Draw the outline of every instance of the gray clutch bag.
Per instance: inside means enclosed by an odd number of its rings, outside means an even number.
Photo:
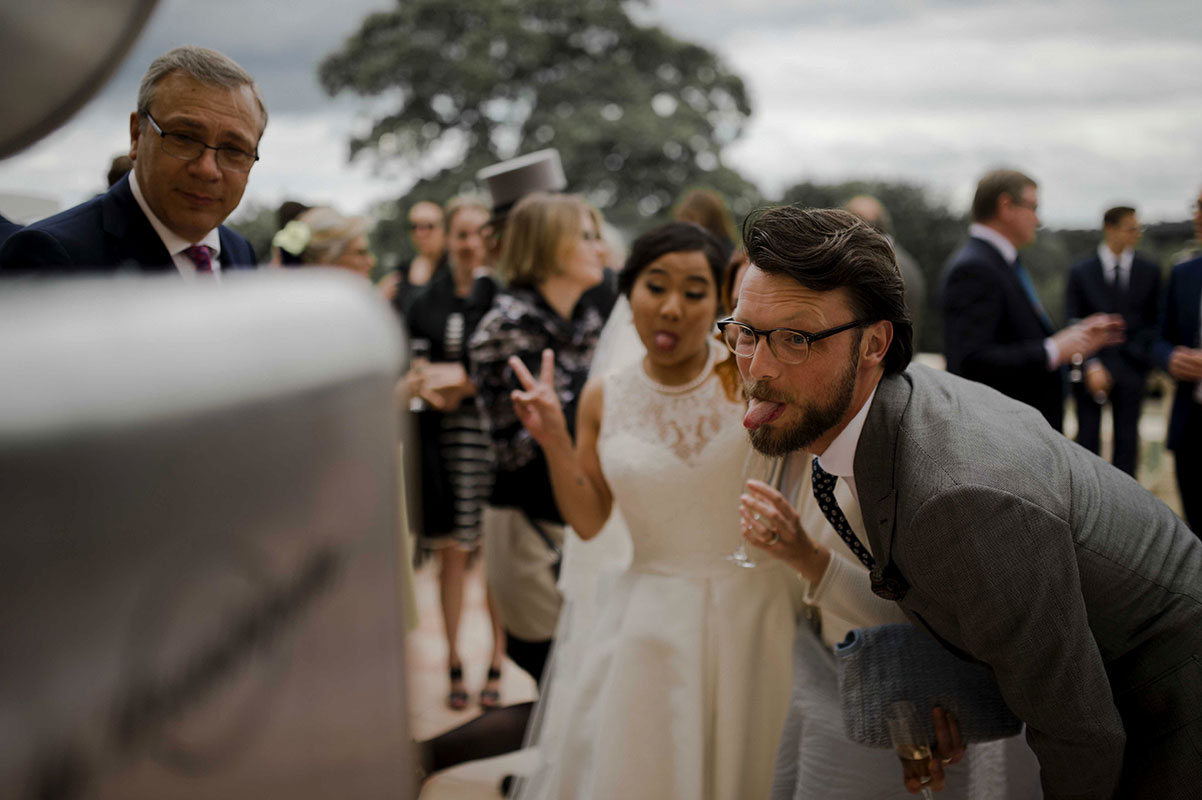
[[[843,718],[847,735],[855,742],[874,747],[889,748],[891,744],[884,713],[889,703],[901,700],[911,700],[926,724],[932,740],[931,709],[937,705],[955,715],[963,739],[966,743],[989,741],[1014,736],[1020,732],[1022,723],[1008,708],[995,681],[984,666],[958,658],[912,624],[901,623],[852,630],[835,649]]]

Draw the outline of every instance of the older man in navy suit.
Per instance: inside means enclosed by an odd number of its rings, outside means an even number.
[[[1034,241],[1039,224],[1037,183],[1015,170],[995,170],[985,175],[978,184],[972,206],[973,221],[969,240],[952,256],[945,271],[942,293],[945,351],[948,371],[987,385],[1040,411],[1056,431],[1062,430],[1065,390],[1064,368],[1071,363],[1079,365],[1103,346],[1122,342],[1122,317],[1098,313],[1056,332],[1018,256],[1018,250]]]
[[[225,55],[205,48],[189,46],[175,48],[152,62],[141,82],[136,110],[130,116],[132,172],[99,197],[31,225],[11,236],[0,249],[0,272],[11,274],[40,274],[130,271],[176,271],[187,276],[255,266],[255,255],[248,241],[221,224],[240,202],[268,116],[253,78]]]
[[[1159,266],[1134,252],[1142,231],[1135,208],[1118,206],[1106,211],[1103,217],[1103,240],[1094,255],[1075,264],[1070,273],[1066,290],[1066,312],[1069,320],[1081,319],[1095,312],[1107,312],[1121,315],[1125,321],[1126,340],[1123,344],[1102,348],[1095,357],[1085,362],[1082,381],[1074,385],[1078,422],[1077,442],[1096,454],[1100,449],[1101,408],[1109,401],[1113,416],[1113,464],[1130,475],[1135,476],[1139,449],[1138,428],[1148,370],[1152,365],[1152,345],[1157,336],[1161,281]]]

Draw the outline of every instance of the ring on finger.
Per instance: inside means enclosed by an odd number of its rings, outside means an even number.
[[[758,512],[753,512],[752,516],[753,520],[757,522],[761,520],[761,514]]]
[[[765,542],[769,545],[773,545],[777,544],[780,540],[780,536],[778,532],[772,530],[772,536]]]

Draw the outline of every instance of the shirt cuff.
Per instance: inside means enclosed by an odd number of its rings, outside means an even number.
[[[807,585],[804,598],[805,602],[844,619],[857,626],[868,626],[904,620],[904,616],[893,602],[882,599],[872,592],[869,577],[865,569],[840,554],[832,552],[830,561],[823,576],[816,585]]]
[[[1053,371],[1057,369],[1060,364],[1059,352],[1058,348],[1051,338],[1046,338],[1043,342],[1046,354],[1048,367],[1049,371]]]

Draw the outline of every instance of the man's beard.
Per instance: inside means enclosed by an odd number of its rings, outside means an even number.
[[[847,370],[830,385],[830,393],[826,396],[799,406],[789,395],[778,392],[761,382],[745,383],[745,394],[749,397],[775,402],[788,403],[801,410],[800,419],[788,428],[779,423],[768,423],[750,431],[750,442],[754,449],[768,457],[781,457],[799,450],[808,450],[813,443],[841,421],[851,406],[858,369],[859,354],[857,346],[853,351],[852,360]]]

